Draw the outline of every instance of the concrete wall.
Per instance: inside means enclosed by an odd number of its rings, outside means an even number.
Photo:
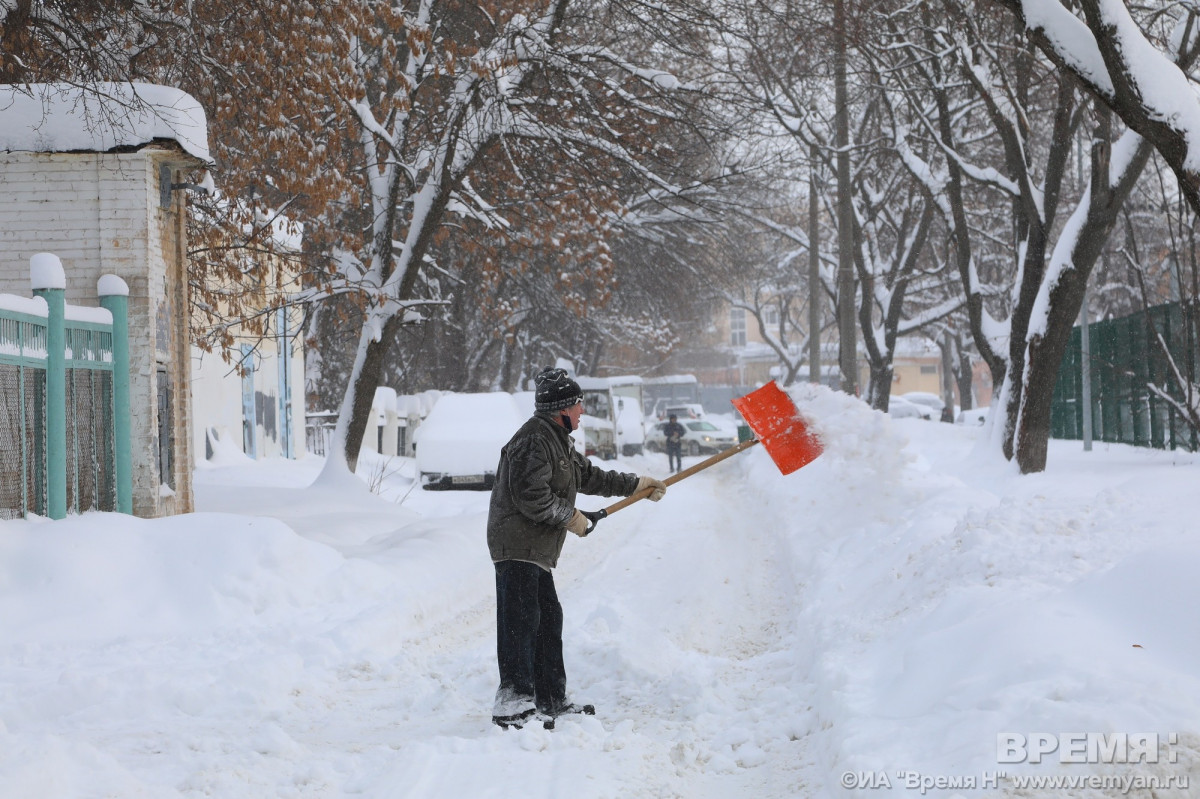
[[[67,275],[67,302],[96,306],[96,280],[106,272],[122,277],[129,286],[134,514],[149,517],[192,511],[192,458],[185,235],[182,192],[173,192],[169,208],[160,207],[160,164],[181,171],[197,162],[173,146],[148,145],[133,153],[58,153],[0,152],[0,292],[29,295],[29,257],[41,251],[53,252],[61,258]],[[174,445],[166,448],[174,467],[172,475],[159,473],[159,392],[160,372],[172,396],[168,410]],[[173,171],[172,182],[182,181],[180,171]]]

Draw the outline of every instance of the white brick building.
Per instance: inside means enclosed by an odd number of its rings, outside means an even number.
[[[59,255],[66,271],[68,303],[96,305],[96,280],[106,272],[120,276],[129,285],[129,310],[134,514],[149,517],[192,511],[192,450],[184,192],[170,188],[209,159],[203,111],[191,97],[164,87],[136,85],[133,89],[147,107],[133,110],[113,124],[99,125],[68,90],[33,86],[34,97],[0,86],[0,292],[29,295],[29,258],[40,251]],[[121,84],[101,87],[119,100],[128,100],[130,88]],[[94,113],[98,101],[88,98]]]

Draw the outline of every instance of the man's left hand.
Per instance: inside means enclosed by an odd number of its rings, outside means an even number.
[[[587,535],[588,521],[586,517],[576,508],[567,524],[567,529],[571,532],[578,536],[583,537]]]

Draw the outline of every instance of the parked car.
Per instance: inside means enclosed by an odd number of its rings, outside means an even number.
[[[912,402],[899,396],[891,396],[889,400],[888,414],[896,419],[911,418],[930,420],[934,419],[934,413],[931,407]]]
[[[709,454],[719,452],[734,446],[738,443],[737,433],[721,428],[707,420],[684,419],[677,419],[685,430],[682,447],[683,453],[689,455]],[[655,424],[647,435],[646,448],[655,452],[665,452],[665,436],[663,429],[669,422],[664,421]]]
[[[970,426],[981,426],[986,423],[990,407],[983,407],[964,410],[960,411],[955,422]]]
[[[529,416],[522,412],[513,396],[503,392],[449,394],[441,396],[415,434],[415,461],[422,487],[428,490],[488,490],[492,488],[501,449]]]
[[[928,407],[932,410],[934,419],[940,418],[946,406],[945,402],[936,394],[929,392],[914,392],[901,393],[899,397],[909,402]]]

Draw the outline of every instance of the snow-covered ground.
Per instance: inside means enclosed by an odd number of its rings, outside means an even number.
[[[564,719],[557,730],[502,731],[488,722],[495,684],[493,575],[484,539],[487,493],[411,491],[411,460],[365,463],[362,472],[380,487],[313,485],[321,460],[251,462],[232,458],[197,471],[199,513],[156,521],[97,513],[63,520],[0,523],[0,797],[45,799],[88,797],[564,797],[1191,796],[1200,794],[1200,541],[1200,458],[1191,455],[1054,441],[1046,474],[1023,477],[976,445],[981,429],[886,417],[829,391],[796,395],[826,440],[826,455],[786,478],[759,447],[672,487],[660,503],[639,503],[602,522],[592,537],[569,540],[556,577],[566,614],[566,656],[574,699],[596,703],[598,716]],[[1094,779],[1084,788],[1021,788],[1014,780],[1026,776]],[[650,454],[605,465],[665,475],[667,456]],[[1052,740],[1063,745],[1037,763],[1010,762]],[[1158,763],[1064,762],[1133,760],[1156,735]]]

